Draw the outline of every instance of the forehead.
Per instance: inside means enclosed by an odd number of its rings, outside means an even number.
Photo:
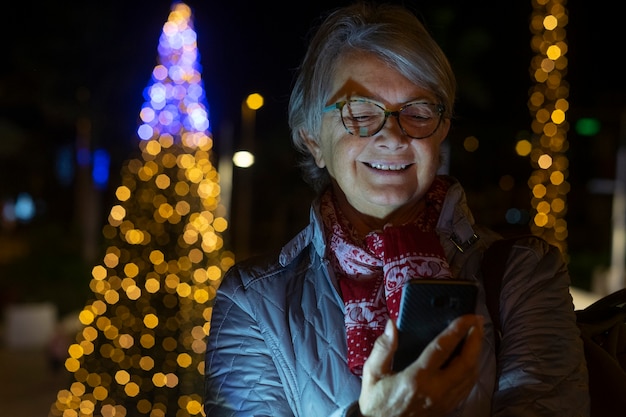
[[[372,53],[362,52],[351,52],[340,57],[337,61],[331,83],[331,91],[329,103],[356,96],[369,98],[387,104],[399,104],[418,99],[434,100],[436,95],[423,86],[411,81],[388,63]]]

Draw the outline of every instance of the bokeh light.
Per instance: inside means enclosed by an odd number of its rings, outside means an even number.
[[[145,90],[145,102],[139,113],[137,134],[140,156],[125,163],[121,173],[121,184],[114,190],[117,201],[108,212],[107,224],[102,228],[106,242],[101,264],[93,266],[90,287],[94,296],[78,315],[83,327],[69,348],[65,366],[75,380],[70,389],[60,391],[49,413],[53,417],[86,416],[117,417],[123,416],[180,417],[203,415],[202,402],[205,339],[216,289],[223,275],[234,263],[233,253],[224,250],[221,233],[229,227],[220,200],[219,176],[211,161],[213,141],[198,59],[196,40],[190,8],[183,3],[175,3],[163,28],[158,47],[158,63],[153,70],[151,83]]]
[[[532,124],[533,137],[531,143],[520,141],[516,146],[516,152],[520,155],[528,155],[534,169],[528,181],[532,196],[531,204],[534,211],[530,225],[532,232],[556,246],[566,255],[567,223],[564,218],[566,213],[567,195],[569,191],[567,151],[569,145],[567,139],[569,124],[567,119],[569,86],[565,79],[568,64],[567,55],[568,48],[565,29],[569,20],[564,0],[532,0],[533,11],[530,19],[531,47],[535,54],[531,61],[531,72],[534,83],[529,95],[528,106],[531,114],[534,118]],[[510,216],[514,217],[516,213],[509,213]]]

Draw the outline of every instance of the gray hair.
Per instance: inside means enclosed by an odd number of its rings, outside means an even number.
[[[320,192],[328,185],[330,178],[326,169],[319,168],[305,144],[301,131],[305,131],[317,141],[320,136],[323,109],[332,92],[330,87],[336,67],[341,57],[352,52],[366,52],[374,54],[416,84],[431,91],[445,107],[444,118],[451,118],[456,90],[455,77],[447,58],[439,46],[416,15],[403,6],[388,4],[372,4],[365,2],[357,3],[332,11],[321,24],[312,38],[307,52],[300,66],[291,95],[288,110],[288,118],[293,144],[302,155],[300,163],[304,179],[316,192]]]

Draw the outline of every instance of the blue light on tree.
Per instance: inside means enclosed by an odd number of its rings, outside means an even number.
[[[140,114],[141,123],[137,131],[138,137],[143,140],[148,140],[163,134],[170,134],[175,137],[182,131],[193,132],[204,132],[210,130],[208,107],[201,77],[201,69],[197,47],[197,35],[191,24],[190,19],[172,20],[165,24],[159,42],[158,50],[159,54],[158,63],[152,73],[151,83],[144,91],[144,97],[145,101]]]

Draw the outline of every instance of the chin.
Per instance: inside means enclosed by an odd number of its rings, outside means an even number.
[[[378,194],[374,196],[377,198],[370,199],[371,204],[389,208],[391,210],[395,210],[404,206],[412,204],[415,200],[414,195],[399,195],[395,194],[389,195],[382,195]]]

